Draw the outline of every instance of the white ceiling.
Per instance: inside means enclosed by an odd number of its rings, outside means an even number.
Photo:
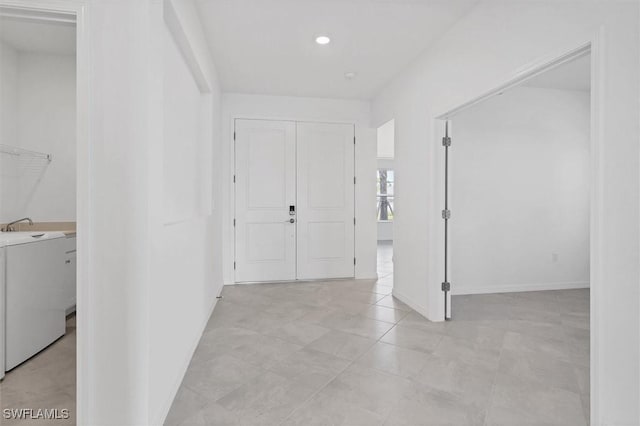
[[[541,74],[527,81],[524,85],[532,87],[569,90],[590,91],[590,55],[586,55]]]
[[[36,20],[31,18],[2,16],[0,13],[0,40],[7,44],[16,50],[23,52],[32,52],[56,54],[75,54],[76,48],[76,35],[74,23]]]
[[[207,37],[219,71],[223,89],[230,92],[361,99],[371,99],[383,85],[404,68],[475,5],[478,0],[198,0],[198,6]],[[332,40],[329,45],[319,46],[313,41],[318,34],[328,34]],[[357,76],[351,80],[344,79],[345,72],[356,72]]]

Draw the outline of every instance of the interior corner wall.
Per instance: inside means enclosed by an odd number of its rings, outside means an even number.
[[[463,111],[452,118],[452,134],[455,144],[450,149],[450,206],[453,218],[450,222],[450,272],[453,294],[501,293],[512,291],[530,291],[589,287],[589,262],[590,98],[589,91],[547,89],[523,86],[513,89]]]
[[[379,125],[394,117],[396,130],[395,160],[397,173],[396,210],[394,233],[394,293],[432,320],[441,321],[445,318],[440,287],[443,271],[440,263],[442,199],[436,197],[442,169],[441,128],[437,125],[436,117],[501,85],[531,65],[557,56],[593,40],[597,40],[596,65],[603,80],[597,99],[599,103],[597,133],[602,139],[598,172],[603,180],[593,190],[598,196],[604,218],[595,224],[599,230],[598,265],[591,265],[592,271],[597,267],[598,281],[606,290],[591,282],[594,313],[591,331],[598,339],[597,346],[592,346],[592,424],[624,425],[640,423],[640,366],[637,361],[640,356],[640,271],[639,252],[640,164],[638,116],[640,34],[638,28],[639,5],[635,2],[616,1],[602,2],[502,2],[482,1],[377,95],[372,104],[373,125]]]
[[[234,160],[233,151],[233,139],[234,119],[240,118],[288,120],[297,121],[354,123],[357,141],[356,148],[356,222],[356,278],[373,278],[377,277],[376,268],[375,189],[376,149],[376,131],[370,128],[370,103],[363,101],[260,95],[238,94],[224,94],[222,104],[223,166],[223,203],[226,207],[223,212],[224,270],[224,284],[233,284],[235,280],[233,268],[234,256],[234,245],[233,214],[234,210],[233,187]]]

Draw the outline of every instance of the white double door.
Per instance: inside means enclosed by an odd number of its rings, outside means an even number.
[[[338,124],[237,119],[235,125],[235,282],[274,281],[354,277],[354,235],[355,231],[354,200],[354,125]]]

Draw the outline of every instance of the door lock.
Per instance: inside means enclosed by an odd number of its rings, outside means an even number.
[[[290,216],[294,216],[296,214],[295,210],[295,206],[294,205],[290,205],[289,208],[289,214]]]

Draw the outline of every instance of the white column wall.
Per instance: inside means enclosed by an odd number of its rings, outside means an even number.
[[[82,303],[78,304],[79,355],[79,424],[104,425],[161,424],[164,420],[222,286],[219,181],[220,157],[213,155],[220,150],[220,95],[215,68],[204,43],[197,12],[192,1],[166,2],[156,1],[94,0],[87,8],[90,60],[89,93],[89,164],[81,167],[82,174],[88,177],[88,204],[80,204],[79,236],[85,232],[90,246],[79,248],[79,262],[86,261]],[[178,101],[164,97],[165,72],[172,73],[171,81],[189,85],[189,75],[175,69],[186,66],[199,69],[198,87],[203,91],[200,108],[194,107],[198,115],[195,147],[200,153],[199,173],[190,176],[188,184],[196,186],[201,201],[178,219],[168,223],[165,211],[165,133],[168,120],[165,116],[165,105]],[[165,64],[167,22],[162,14],[172,10],[172,30],[179,29],[180,48],[189,50],[189,55],[172,55]]]

